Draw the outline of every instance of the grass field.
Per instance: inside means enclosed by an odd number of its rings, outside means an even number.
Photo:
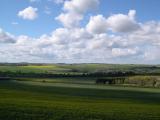
[[[146,76],[142,75],[140,76],[128,76],[127,80],[130,85],[126,85],[127,81],[124,85],[117,84],[113,85],[101,84],[96,84],[97,77],[82,76],[58,77],[41,77],[43,78],[38,77],[34,78],[25,76],[19,77],[14,77],[10,80],[4,80],[2,75],[0,81],[0,120],[160,120],[160,91],[159,87],[151,88],[143,86],[133,85],[136,87],[131,87],[132,83],[141,83],[146,81],[150,81],[155,79],[159,80],[160,78],[159,76]],[[103,72],[118,71],[126,71],[147,72],[160,72],[160,66],[142,65],[122,65],[100,64],[71,64],[69,65],[63,64],[37,65],[31,64],[23,66],[11,65],[0,65],[0,72],[9,71],[8,74],[12,73],[21,74],[26,73],[30,73],[27,75],[34,73],[56,73],[61,75],[61,73],[66,74],[93,73],[99,71]],[[145,84],[152,84],[152,82],[148,82]]]
[[[19,66],[12,66],[6,65],[8,66],[2,65],[0,65],[0,72],[3,71],[19,72],[26,73],[30,72],[41,73],[46,73],[44,72],[53,73],[77,73],[96,72],[100,71],[104,72],[109,71],[133,71],[139,73],[139,72],[146,73],[144,72],[153,73],[160,73],[160,66],[158,65],[152,66],[154,65],[140,65],[128,64],[124,65],[116,64],[50,64],[38,65],[34,64],[36,65]]]
[[[150,88],[136,88],[126,87],[106,86],[88,85],[78,84],[56,83],[52,83],[48,82],[44,83],[39,81],[30,81],[0,81],[0,120],[136,120],[160,120],[160,89]]]
[[[62,67],[62,69],[55,65],[45,65],[41,66],[35,65],[30,65],[26,66],[0,66],[0,71],[5,71],[18,72],[16,71],[20,72],[19,71],[23,73],[35,72],[36,73],[42,73],[54,71],[54,70],[58,71],[62,70],[60,71],[64,70]]]

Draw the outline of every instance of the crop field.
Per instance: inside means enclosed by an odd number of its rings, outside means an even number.
[[[38,73],[51,72],[57,70],[55,71],[59,71],[66,70],[55,65],[45,65],[41,66],[35,65],[28,65],[26,66],[0,66],[0,71],[6,71],[17,72],[21,72],[25,73],[32,72]]]
[[[51,77],[26,77],[28,76],[14,77],[9,80],[4,80],[1,77],[0,84],[0,120],[160,120],[160,88],[156,87],[135,86],[121,85],[96,84],[97,77],[89,76],[62,76],[54,77],[54,75]],[[55,64],[51,65],[38,65],[16,66],[0,66],[0,72],[2,73],[5,71],[10,71],[17,74],[20,73],[22,74],[27,72],[31,74],[35,72],[36,73],[56,73],[60,75],[63,73],[67,74],[70,73],[74,74],[92,72],[99,71],[116,70],[118,66],[120,69],[126,71],[135,68],[142,71],[150,70],[149,68],[154,66],[147,67],[136,65],[119,65],[111,66],[113,65],[93,64],[88,64],[64,65]],[[144,76],[133,76],[127,77],[128,83],[132,83],[139,82],[140,84],[145,81],[147,81],[147,84],[151,84],[150,80],[155,79],[159,80],[159,76]],[[159,67],[154,70],[159,70]],[[10,72],[8,73],[5,74],[10,74]]]

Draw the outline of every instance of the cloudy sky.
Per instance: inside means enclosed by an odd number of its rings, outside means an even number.
[[[115,0],[0,0],[0,62],[32,62],[59,63],[63,62],[68,63],[128,63],[151,64],[160,64],[160,7],[160,0],[123,0],[119,1]]]

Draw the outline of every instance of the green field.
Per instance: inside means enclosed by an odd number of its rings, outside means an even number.
[[[59,83],[59,84],[28,81],[0,81],[0,119],[3,120],[118,120],[136,120],[134,119],[141,120],[160,120],[160,89],[148,88],[142,88],[120,87],[112,86],[80,85]]]
[[[127,85],[118,85],[96,84],[95,82],[97,78],[96,77],[82,76],[74,77],[62,77],[44,78],[16,77],[10,80],[0,80],[0,120],[160,120],[160,88],[156,87],[144,87],[136,86],[132,87]],[[87,72],[118,70],[127,71],[131,69],[141,70],[142,72],[146,71],[150,71],[152,72],[151,68],[155,68],[153,71],[159,71],[159,66],[153,67],[154,66],[134,65],[125,65],[89,64],[63,65],[56,64],[52,65],[43,65],[13,66],[0,66],[0,72],[8,71],[20,73],[31,73],[35,72],[39,74],[48,72],[53,73],[70,73],[75,74]],[[159,80],[159,76],[132,76],[128,78],[128,82],[133,82],[150,81],[150,78]],[[146,82],[149,84],[151,82]]]
[[[45,64],[41,65],[33,64],[28,64],[24,66],[23,65],[19,66],[12,64],[14,65],[0,65],[0,72],[5,71],[17,72],[28,73],[32,72],[39,73],[47,73],[45,72],[52,73],[78,73],[95,72],[102,72],[119,71],[133,71],[137,73],[141,72],[142,73],[160,73],[160,65],[142,65],[128,64],[124,65],[118,64]]]

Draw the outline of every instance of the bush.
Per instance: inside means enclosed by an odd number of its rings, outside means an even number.
[[[135,85],[135,86],[150,87],[156,87],[160,86],[160,81],[158,77],[154,76],[135,76],[133,77],[129,77],[125,79],[124,84]]]

